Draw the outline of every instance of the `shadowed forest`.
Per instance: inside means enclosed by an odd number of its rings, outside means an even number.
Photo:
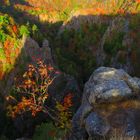
[[[140,42],[140,0],[0,0],[0,140],[85,140],[139,140],[140,132],[140,78]]]

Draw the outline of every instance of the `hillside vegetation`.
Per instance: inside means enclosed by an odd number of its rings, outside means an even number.
[[[71,120],[81,101],[81,97],[84,85],[94,70],[100,66],[106,66],[125,69],[130,75],[140,76],[140,67],[139,63],[140,57],[140,0],[0,0],[0,107],[1,111],[0,122],[0,139],[5,140],[14,140],[17,138],[24,137],[42,140],[52,140],[65,139],[71,131]],[[55,93],[62,93],[59,95]]]

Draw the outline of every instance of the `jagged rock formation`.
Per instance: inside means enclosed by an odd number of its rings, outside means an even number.
[[[131,17],[127,16],[127,17],[118,16],[114,18],[114,17],[99,16],[91,15],[85,15],[73,13],[71,18],[65,23],[62,25],[59,31],[58,36],[62,34],[66,29],[66,31],[73,30],[78,32],[78,31],[83,29],[86,33],[87,24],[88,26],[93,25],[91,26],[98,25],[104,27],[105,29],[106,30],[101,33],[99,33],[99,30],[95,31],[95,36],[98,36],[97,32],[100,36],[98,41],[97,42],[92,44],[92,43],[87,46],[85,41],[85,45],[89,50],[95,58],[97,67],[98,66],[107,66],[111,67],[124,69],[127,73],[131,74],[138,73],[135,67],[138,65],[136,60],[134,64],[134,58],[137,59],[137,53],[133,51],[135,50],[133,49],[135,42],[134,44],[134,39],[131,35],[132,33],[131,24]]]
[[[99,66],[101,66],[105,65],[106,61],[110,61],[110,66],[117,68],[121,68],[128,72],[129,73],[133,73],[134,70],[132,65],[130,56],[132,48],[133,39],[129,36],[130,29],[129,28],[129,19],[121,17],[117,17],[111,21],[108,27],[101,40],[100,46],[98,50],[96,58],[98,67]],[[119,41],[120,41],[120,44],[115,44],[114,47],[112,41],[119,43]],[[120,37],[121,40],[116,40],[115,39],[117,36]],[[112,46],[109,46],[109,43],[112,43]],[[123,63],[121,62],[120,64],[120,61],[123,61]],[[107,49],[106,47],[107,44]],[[111,49],[111,53],[110,51]],[[123,55],[123,59],[122,57]],[[114,48],[111,48],[112,47]],[[123,60],[120,60],[121,59]]]
[[[18,75],[19,75],[26,71],[25,70],[29,64],[33,64],[37,62],[37,60],[41,60],[44,61],[45,64],[47,64],[51,65],[55,67],[54,60],[53,62],[53,57],[50,46],[49,47],[49,42],[46,38],[42,43],[42,44],[41,48],[36,41],[29,37],[23,36],[21,43],[22,44],[20,49],[21,49],[17,60],[15,66],[12,71],[11,71],[3,77],[5,78],[0,81],[0,95],[4,96],[8,95],[12,86],[14,82],[14,78]],[[75,78],[74,77],[61,72],[60,72],[56,78],[53,83],[49,88],[50,98],[53,97],[54,98],[58,100],[56,101],[62,101],[65,96],[70,93],[74,94],[73,95],[73,101],[76,103],[74,104],[75,110],[78,106],[79,104],[80,103],[75,101],[80,100],[80,94],[81,94],[79,86]],[[55,100],[51,100],[51,98],[50,101],[52,105],[55,103]],[[3,63],[0,63],[0,67],[1,65]]]
[[[15,76],[20,73],[21,73],[26,69],[29,64],[32,64],[36,62],[38,58],[39,59],[42,60],[46,63],[53,64],[53,58],[52,60],[51,50],[49,46],[49,44],[47,40],[44,40],[43,45],[41,48],[36,41],[29,37],[23,36],[23,38],[22,38],[19,50],[19,54],[16,57],[15,63],[13,63],[14,67],[9,73],[4,73],[4,69],[2,69],[2,66],[7,64],[4,60],[0,60],[0,72],[3,77],[0,81],[0,94],[4,95],[4,96],[8,94],[8,91],[10,91],[10,89],[14,81]]]
[[[53,65],[55,68],[55,66],[52,55],[51,48],[50,49],[48,40],[44,40],[42,43],[42,44],[41,48],[36,41],[29,37],[24,36],[21,41],[22,44],[20,52],[18,58],[14,67],[12,71],[11,71],[3,77],[5,78],[0,81],[0,96],[2,96],[4,98],[9,94],[14,83],[14,79],[18,76],[22,77],[22,75],[26,70],[27,66],[30,64],[36,64],[36,63],[38,59],[44,61],[45,64]],[[73,108],[76,110],[80,103],[79,103],[81,98],[80,96],[81,94],[79,86],[75,78],[74,77],[61,72],[58,69],[58,73],[57,76],[52,84],[49,88],[49,92],[48,90],[49,95],[50,95],[47,103],[53,108],[56,104],[56,100],[61,102],[64,98],[66,95],[71,93],[73,101]],[[32,132],[34,126],[32,120],[31,123],[28,119],[24,120],[19,117],[17,117],[14,121],[14,125],[17,130],[17,133],[25,133],[25,135],[30,136],[30,135]],[[4,108],[2,107],[6,104],[4,103],[2,104],[0,104],[0,108]],[[40,117],[41,120],[44,117]],[[1,62],[0,64],[1,66]]]
[[[76,140],[77,138],[83,140],[87,140],[87,139],[91,140],[95,138],[95,136],[105,136],[110,134],[114,131],[115,131],[124,135],[129,136],[140,136],[140,125],[139,121],[140,115],[139,110],[140,112],[140,102],[139,98],[140,88],[140,79],[134,77],[134,78],[127,74],[124,70],[120,69],[116,69],[107,67],[101,67],[94,71],[94,72],[89,79],[85,85],[84,90],[82,101],[82,103],[76,114],[74,115],[73,120],[73,132],[69,139],[72,140]]]
[[[59,33],[59,34],[63,32],[63,31],[67,29],[68,30],[75,29],[77,30],[78,28],[79,30],[82,24],[86,24],[90,25],[97,24],[101,25],[102,23],[107,24],[109,24],[112,18],[109,18],[105,16],[96,16],[91,14],[87,14],[86,12],[86,14],[82,14],[81,12],[81,15],[79,11],[79,13],[75,12],[77,13],[73,13],[71,17],[65,22],[63,24],[60,28]]]
[[[52,56],[51,49],[49,46],[49,44],[48,40],[45,39],[42,44],[42,46],[39,46],[37,42],[31,38],[27,37],[29,38],[23,37],[23,41],[22,39],[24,45],[23,46],[23,50],[22,50],[24,55],[26,55],[23,57],[27,57],[29,58],[29,62],[27,63],[32,63],[36,62],[37,59],[43,60],[46,63],[52,64],[53,62]]]

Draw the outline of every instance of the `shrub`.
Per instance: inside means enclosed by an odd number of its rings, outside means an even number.
[[[0,42],[4,43],[7,37],[7,36],[2,29],[1,31],[0,29]]]
[[[124,47],[122,44],[123,39],[124,35],[124,33],[122,32],[118,32],[120,33],[114,33],[112,34],[112,38],[108,38],[105,43],[104,46],[104,48],[105,52],[111,55],[113,55],[118,51],[125,48]]]
[[[45,108],[44,107],[45,102],[48,97],[48,88],[49,86],[53,81],[55,77],[53,72],[54,72],[52,67],[48,67],[45,65],[44,65],[42,61],[38,61],[36,67],[32,65],[29,65],[27,72],[24,73],[22,83],[20,80],[19,83],[15,83],[15,91],[20,97],[19,96],[20,100],[18,101],[17,99],[17,104],[14,106],[9,106],[9,115],[10,115],[14,118],[15,116],[19,114],[23,114],[25,112],[31,112],[33,116],[35,116],[37,112],[44,111]],[[15,99],[16,101],[16,98]]]
[[[27,25],[21,25],[20,29],[19,27],[20,36],[26,35],[27,36],[31,35],[30,34],[30,33],[29,29]]]
[[[81,82],[85,82],[88,78],[91,73],[95,67],[96,65],[96,61],[95,55],[91,54],[93,53],[91,49],[90,51],[90,47],[96,51],[97,50],[98,42],[104,33],[108,25],[104,24],[99,25],[95,24],[91,24],[91,25],[84,23],[86,24],[81,24],[80,28],[78,30],[74,29],[65,29],[56,40],[55,42],[54,40],[53,46],[57,46],[56,47],[55,51],[58,64],[60,69],[65,72],[74,76]]]
[[[36,130],[33,137],[33,140],[56,140],[61,139],[65,136],[67,131],[66,130],[58,129],[54,124],[50,122],[51,123],[43,123],[39,126],[36,127]]]
[[[8,15],[4,14],[6,15],[1,15],[0,18],[0,25],[8,25],[10,23]]]
[[[47,100],[49,95],[48,90],[49,87],[59,72],[54,70],[54,68],[50,66],[45,65],[42,61],[38,60],[36,66],[32,65],[29,65],[27,72],[24,73],[23,78],[23,79],[16,80],[13,91],[14,95],[10,95],[6,98],[8,102],[13,101],[13,104],[7,105],[8,115],[15,119],[18,116],[23,116],[29,113],[34,117],[40,112],[44,112],[46,114],[54,121],[56,125],[62,128],[70,128],[70,123],[71,113],[69,109],[72,105],[72,95],[68,94],[64,99],[63,103],[56,101],[56,108],[54,109],[50,108],[46,103]]]
[[[64,99],[63,103],[56,102],[56,107],[58,114],[58,119],[61,120],[61,123],[57,123],[60,128],[71,128],[71,124],[70,119],[72,115],[72,112],[68,109],[70,109],[70,106],[71,108],[73,104],[72,101],[72,97],[73,97],[71,93],[70,93],[64,97]]]

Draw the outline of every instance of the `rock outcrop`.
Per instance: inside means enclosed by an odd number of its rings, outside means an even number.
[[[129,19],[121,17],[116,17],[112,21],[111,20],[109,25],[100,42],[101,42],[99,47],[98,48],[97,56],[96,57],[97,65],[99,66],[103,66],[107,61],[109,64],[109,66],[117,68],[121,68],[128,72],[129,73],[133,73],[134,71],[131,59],[131,55],[133,40],[131,36],[130,38],[130,31],[129,27],[130,23]],[[112,46],[109,45],[113,44],[112,45]],[[113,47],[114,49],[111,48]]]
[[[41,60],[44,61],[45,64],[47,64],[51,65],[55,67],[55,64],[54,64],[52,52],[47,39],[46,39],[42,42],[42,46],[39,46],[37,42],[31,38],[29,37],[23,36],[21,45],[22,44],[19,56],[13,69],[13,70],[8,73],[7,72],[4,76],[4,79],[0,80],[0,95],[2,95],[4,97],[9,94],[9,92],[14,82],[14,78],[18,75],[22,75],[23,71],[24,73],[26,69],[29,64],[33,64],[36,63],[37,60]],[[56,101],[62,101],[65,96],[70,93],[72,94],[73,98],[74,106],[75,110],[76,110],[80,103],[80,98],[81,100],[80,94],[81,94],[79,86],[75,78],[74,77],[61,72],[59,72],[57,77],[49,88],[50,98],[52,97],[56,99],[58,100]],[[50,104],[53,106],[55,102],[55,100],[50,99]],[[1,71],[1,66],[0,68],[0,77],[2,73],[3,74]],[[0,67],[1,65],[1,60],[0,62]],[[79,102],[76,101],[79,100]]]
[[[46,39],[42,42],[42,46],[39,46],[37,42],[31,38],[29,37],[23,37],[22,42],[23,42],[22,45],[23,43],[22,54],[20,55],[25,55],[23,56],[29,59],[28,62],[29,63],[31,63],[35,61],[35,63],[37,59],[40,59],[47,63],[51,63],[53,62],[52,57],[51,48],[49,47],[49,43],[47,39]]]
[[[3,68],[3,66],[7,64],[7,63],[4,58],[0,60],[0,94],[4,96],[8,94],[8,91],[10,91],[10,89],[14,81],[15,76],[16,76],[24,71],[30,63],[31,64],[36,63],[37,59],[43,60],[46,64],[50,64],[53,65],[53,60],[51,52],[51,47],[50,49],[48,40],[44,40],[42,44],[44,45],[42,47],[38,45],[38,43],[36,41],[29,37],[23,36],[22,40],[21,41],[19,49],[19,53],[16,57],[15,59],[15,63],[12,64],[12,68],[11,71],[5,72]],[[1,43],[0,46],[1,48]]]
[[[140,92],[140,79],[134,77],[134,78],[127,74],[124,70],[106,67],[101,67],[94,71],[94,72],[89,79],[85,85],[84,90],[82,101],[82,103],[80,107],[76,113],[73,118],[73,126],[72,133],[69,139],[72,140],[76,140],[77,138],[83,140],[87,140],[87,139],[91,140],[97,136],[108,136],[112,134],[115,130],[118,134],[122,133],[120,134],[131,137],[132,136],[140,136],[140,125],[139,121],[140,115],[140,102],[139,98]]]
[[[83,14],[79,12],[77,13],[78,12],[74,12],[76,13],[72,12],[71,17],[65,22],[64,22],[60,28],[59,33],[57,34],[61,34],[63,31],[67,30],[76,29],[74,30],[79,30],[81,27],[81,25],[87,25],[85,24],[92,25],[96,24],[100,25],[103,24],[107,24],[107,26],[110,22],[112,20],[107,17],[103,16],[96,16],[92,14],[88,14],[88,13]]]

